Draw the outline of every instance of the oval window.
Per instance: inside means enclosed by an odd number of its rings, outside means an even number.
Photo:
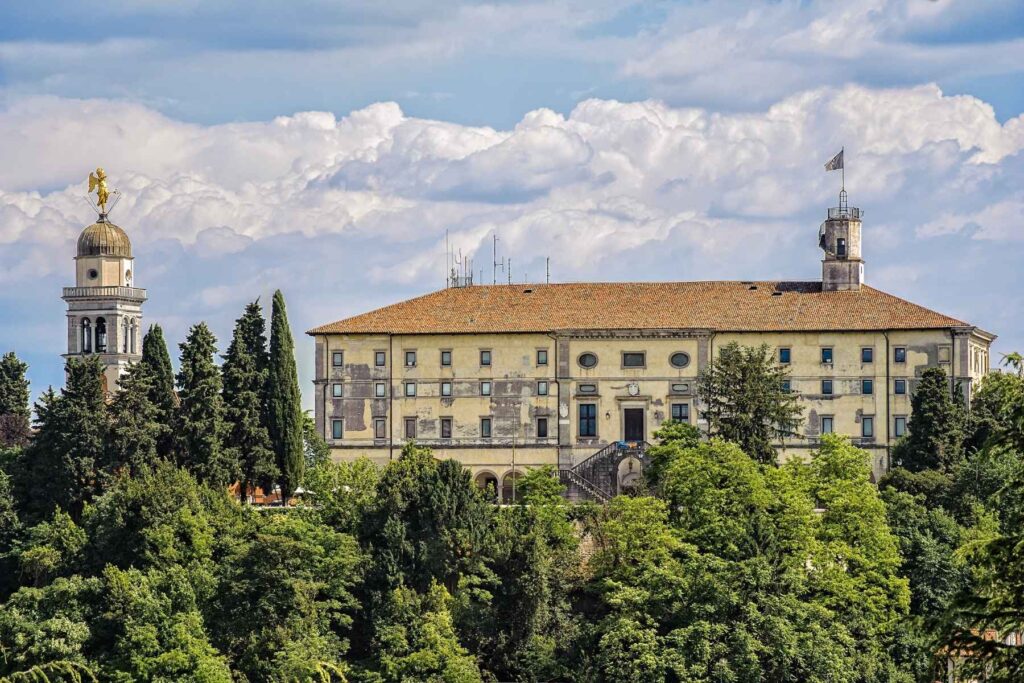
[[[89,269],[87,274],[90,279],[96,279],[98,276],[98,271],[95,269]]]
[[[688,366],[690,362],[690,358],[688,354],[684,352],[678,352],[670,355],[670,362],[673,367],[680,368],[684,368]]]
[[[578,357],[578,362],[581,367],[588,368],[592,368],[596,366],[598,360],[596,355],[592,353],[587,352],[582,354]]]

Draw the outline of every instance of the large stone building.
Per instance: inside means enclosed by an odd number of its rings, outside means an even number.
[[[309,330],[315,341],[315,421],[337,457],[367,456],[381,463],[395,457],[409,440],[432,447],[439,457],[454,457],[469,467],[479,485],[494,485],[507,497],[512,495],[514,478],[528,467],[553,463],[573,490],[603,499],[635,481],[643,464],[643,445],[664,420],[675,419],[700,424],[696,379],[724,344],[769,345],[791,372],[791,390],[799,395],[805,410],[800,436],[778,444],[783,457],[806,454],[826,431],[849,435],[872,455],[876,476],[887,469],[889,446],[906,430],[911,396],[924,368],[941,366],[969,397],[975,382],[988,371],[991,335],[969,324],[864,285],[860,211],[841,203],[831,210],[818,235],[823,254],[821,282],[762,281],[538,284],[452,287]]]

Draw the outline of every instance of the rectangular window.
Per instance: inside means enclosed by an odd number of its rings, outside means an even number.
[[[836,254],[838,258],[846,258],[846,238],[837,238],[837,245]]]
[[[671,418],[673,421],[684,422],[689,422],[689,403],[673,403],[671,406]]]
[[[441,418],[441,439],[452,439],[452,418],[448,418]]]
[[[384,398],[386,395],[386,387],[385,383],[375,383],[374,388],[374,394],[376,398]]]
[[[579,404],[579,437],[596,437],[596,404]]]
[[[592,394],[596,393],[597,389],[596,384],[579,384],[578,387],[578,393],[585,394]]]
[[[831,379],[821,380],[821,393],[824,395],[833,395],[833,382]]]
[[[874,436],[873,417],[866,417],[866,416],[862,418],[862,437],[868,438]]]
[[[405,418],[404,423],[404,431],[406,439],[416,439],[416,418]]]
[[[375,351],[375,367],[384,367],[386,364],[386,353],[383,351]]]
[[[624,352],[622,355],[622,366],[627,368],[634,367],[645,367],[645,353],[639,352]]]
[[[670,386],[670,393],[677,394],[689,394],[689,383],[672,383]]]
[[[339,419],[333,419],[332,422],[332,438],[337,440],[343,438],[343,420]]]
[[[787,347],[782,347],[784,348],[779,348],[779,364],[789,364],[791,361],[791,349]]]
[[[906,380],[904,379],[896,379],[894,382],[894,393],[898,395],[905,395],[907,387]]]
[[[480,366],[491,366],[492,362],[492,354],[490,350],[480,350]]]
[[[480,383],[480,392],[481,396],[491,396],[491,382],[485,381]]]
[[[873,363],[873,347],[865,347],[861,349],[861,363]]]
[[[873,394],[873,379],[862,379],[862,394],[867,395]]]
[[[339,398],[343,396],[343,385],[340,383],[333,383],[332,386],[332,396],[335,398]]]
[[[343,352],[337,351],[332,353],[332,367],[343,367]]]
[[[448,367],[452,366],[452,352],[449,350],[442,350],[440,356],[440,360],[441,366]]]
[[[406,382],[404,385],[404,395],[407,397],[415,397],[417,393],[416,388],[416,382]]]
[[[821,349],[821,362],[824,364],[833,364],[833,349],[830,347],[825,347]]]
[[[894,347],[894,363],[906,363],[906,351],[907,351],[905,347]]]
[[[441,396],[446,397],[452,396],[452,382],[448,381],[441,382]]]
[[[481,438],[491,438],[492,433],[491,430],[491,418],[481,418],[480,423],[480,432]]]
[[[538,366],[546,366],[548,363],[548,349],[537,349],[536,360]]]
[[[537,386],[537,395],[542,396],[548,396],[548,381],[538,381]]]
[[[831,416],[821,416],[821,434],[829,434],[834,432],[834,418]]]
[[[791,384],[791,380],[786,379],[781,382],[781,389],[783,393],[791,393],[792,389]]]
[[[948,346],[938,346],[938,359],[939,363],[949,363],[951,356],[951,348]]]
[[[903,416],[896,416],[894,423],[894,436],[901,437],[905,434],[906,430],[906,422],[907,418]]]
[[[548,418],[537,418],[537,438],[548,438]]]
[[[386,439],[386,420],[383,418],[374,418],[374,439]]]
[[[416,367],[416,351],[405,351],[405,367]]]

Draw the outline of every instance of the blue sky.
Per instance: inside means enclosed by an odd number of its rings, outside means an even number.
[[[126,196],[115,217],[136,243],[138,284],[149,289],[146,320],[162,322],[176,343],[195,320],[206,319],[223,340],[246,301],[284,288],[297,331],[443,285],[445,230],[463,251],[489,261],[490,237],[497,230],[517,280],[540,277],[550,254],[555,280],[819,278],[816,230],[838,187],[820,165],[845,144],[850,198],[864,209],[868,283],[997,332],[1000,352],[1024,348],[1020,263],[1024,260],[1024,4],[1017,1],[673,2],[286,2],[198,0],[109,0],[103,3],[55,2],[5,4],[0,29],[0,244],[0,349],[14,348],[29,360],[34,391],[60,381],[64,320],[59,287],[71,283],[74,238],[91,217],[80,197],[89,168],[102,164]],[[301,368],[308,380],[310,348],[300,340]]]

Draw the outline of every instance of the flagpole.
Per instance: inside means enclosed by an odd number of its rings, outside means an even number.
[[[841,149],[841,153],[843,162],[841,169],[841,190],[845,192],[845,162],[844,145]]]

